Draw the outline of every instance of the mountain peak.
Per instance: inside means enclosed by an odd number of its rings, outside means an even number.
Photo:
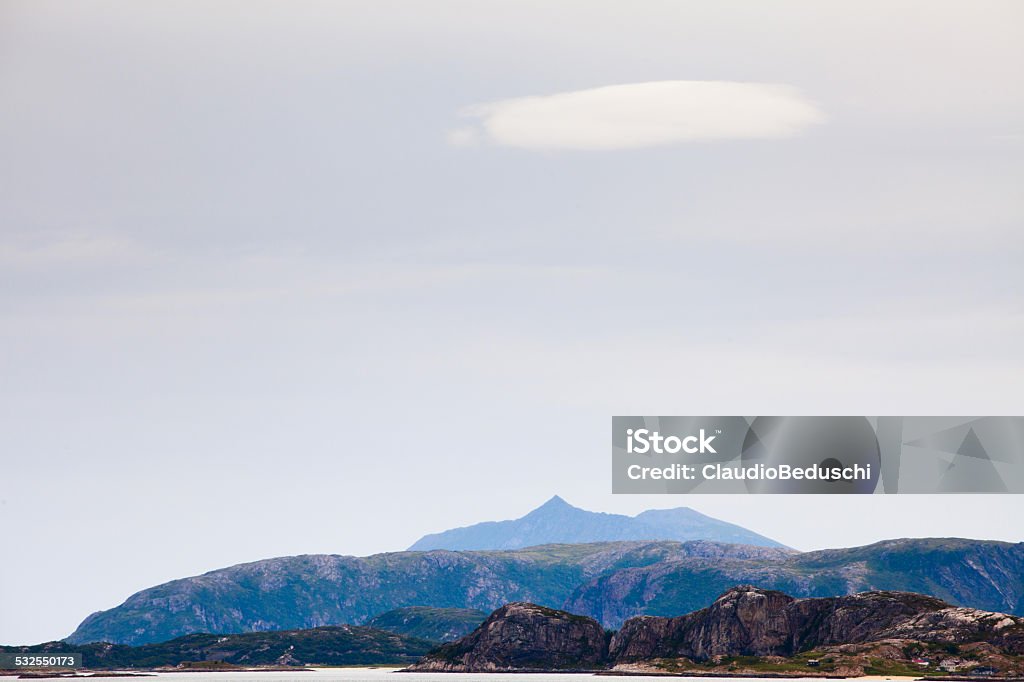
[[[577,509],[575,507],[556,494],[535,510],[533,511],[548,510],[571,509]]]
[[[726,543],[773,547],[784,547],[780,543],[736,525],[712,518],[686,507],[664,510],[650,510],[633,517],[623,515],[590,511],[571,505],[558,495],[554,495],[543,504],[520,518],[502,521],[491,521],[424,536],[408,549],[416,551],[445,550],[507,550],[547,544],[566,544],[631,540],[642,541],[673,540],[677,541],[706,540]]]

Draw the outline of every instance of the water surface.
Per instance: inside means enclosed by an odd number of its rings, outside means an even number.
[[[393,668],[319,668],[314,670],[302,671],[211,672],[172,672],[156,673],[148,678],[149,682],[477,682],[594,682],[620,680],[627,682],[667,682],[671,680],[693,680],[701,682],[708,682],[706,678],[667,677],[659,676],[597,677],[589,673],[543,674],[489,673],[485,674],[463,673],[398,673]],[[136,678],[123,678],[118,682],[131,682]],[[785,682],[780,678],[772,682]],[[747,678],[732,678],[740,681]],[[140,678],[138,682],[147,682]]]

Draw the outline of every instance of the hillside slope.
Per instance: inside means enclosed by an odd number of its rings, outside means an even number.
[[[484,621],[488,614],[476,609],[444,608],[415,606],[395,609],[373,617],[365,624],[369,627],[436,642],[446,642],[462,638],[471,632]]]
[[[100,643],[77,645],[76,650],[82,653],[84,666],[88,668],[152,668],[199,662],[218,662],[241,666],[292,665],[321,665],[330,666],[353,665],[404,664],[415,660],[434,647],[436,643],[367,627],[332,626],[301,630],[220,635],[212,634],[191,634],[165,642],[135,646]],[[40,645],[23,647],[0,647],[0,652],[65,652],[69,649],[64,642],[52,642]]]
[[[671,558],[659,563],[610,571],[594,578],[579,587],[562,606],[568,610],[597,618],[608,627],[618,627],[624,620],[640,614],[672,616],[706,607],[714,596],[737,584],[751,584],[802,597],[825,597],[875,590],[898,590],[930,595],[954,604],[993,611],[1019,614],[1024,613],[1024,543],[1015,544],[958,539],[912,539],[886,541],[856,548],[827,550],[789,555],[777,561],[737,561],[730,557],[714,563],[694,557]]]
[[[593,617],[606,627],[617,628],[628,618],[641,614],[673,616],[705,607],[728,588],[738,584],[751,584],[801,597],[834,596],[869,590],[908,590],[938,597],[953,604],[1020,615],[1024,607],[1024,544],[951,539],[893,540],[859,548],[801,553],[788,550],[704,542],[631,542],[544,546],[514,551],[447,551],[387,553],[363,558],[323,555],[278,558],[231,567],[153,587],[133,595],[121,606],[89,616],[68,640],[74,643],[100,641],[135,644],[162,641],[194,632],[238,632],[305,628],[344,623],[360,624],[388,610],[413,606],[491,610],[510,602],[530,602]]]

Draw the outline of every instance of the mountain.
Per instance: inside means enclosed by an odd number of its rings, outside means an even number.
[[[601,625],[592,619],[529,603],[510,603],[496,610],[472,633],[459,641],[443,645],[429,653],[422,661],[410,667],[409,671],[452,672],[546,671],[595,670],[605,667],[609,642]]]
[[[487,618],[488,614],[484,611],[473,609],[451,608],[442,608],[415,606],[396,609],[377,615],[366,622],[366,626],[411,637],[438,642],[446,642],[462,638],[471,632]]]
[[[791,554],[781,561],[737,561],[733,556],[723,556],[720,562],[710,562],[691,555],[628,569],[604,573],[579,586],[561,607],[597,618],[607,626],[616,627],[631,616],[643,614],[671,616],[705,607],[713,596],[737,584],[749,583],[803,597],[840,595],[873,590],[899,590],[931,595],[954,604],[1017,614],[1024,614],[1024,543],[1013,544],[948,538],[891,540],[860,547]]]
[[[673,618],[639,617],[628,620],[619,631],[606,637],[599,623],[592,619],[527,603],[507,604],[490,615],[481,626],[462,640],[440,646],[408,669],[412,671],[468,672],[586,670],[613,668],[618,672],[695,671],[723,674],[742,665],[748,673],[807,674],[807,666],[827,668],[818,673],[856,676],[877,670],[918,673],[922,654],[934,657],[947,667],[1017,674],[1024,664],[1024,618],[952,606],[935,598],[907,592],[870,592],[838,597],[798,599],[780,592],[749,586],[732,587],[706,608]]]
[[[587,511],[571,505],[556,495],[541,506],[519,519],[480,523],[424,536],[410,547],[409,551],[515,549],[548,544],[643,540],[671,540],[680,541],[701,540],[772,547],[785,547],[781,543],[738,526],[707,516],[687,507],[665,510],[649,510],[633,517],[622,515]]]
[[[316,555],[277,558],[243,564],[159,585],[134,594],[118,607],[89,615],[67,641],[74,643],[101,641],[131,644],[163,641],[194,632],[235,632],[294,629],[345,623],[362,624],[374,616],[396,608],[427,605],[442,608],[472,608],[489,612],[507,602],[524,601],[557,606],[569,598],[575,587],[616,568],[638,566],[699,554],[774,557],[792,554],[786,550],[701,543],[602,543],[552,546],[512,551],[470,552],[437,551],[384,553],[367,557]]]
[[[512,551],[462,551],[398,552],[363,557],[312,555],[271,559],[226,568],[156,586],[134,594],[118,607],[90,615],[67,640],[72,643],[104,641],[126,644],[157,642],[196,632],[237,632],[296,629],[346,623],[361,624],[386,611],[413,606],[493,610],[508,602],[530,602],[595,618],[605,627],[615,628],[636,615],[673,616],[705,607],[726,590],[737,584],[752,584],[801,597],[827,597],[871,590],[897,590],[925,593],[954,604],[1007,613],[1024,614],[1024,544],[955,539],[910,539],[886,541],[863,547],[802,553],[784,549],[708,542],[624,542],[542,546]]]
[[[955,607],[933,597],[907,592],[868,592],[838,597],[797,599],[778,591],[766,590],[747,585],[730,589],[708,607],[677,618],[640,617],[631,619],[611,638],[609,656],[615,661],[683,657],[702,662],[720,656],[787,656],[824,647],[890,640],[960,644],[983,641],[1010,655],[1024,655],[1024,619],[1003,614]]]
[[[180,665],[184,663],[211,662],[241,666],[292,665],[361,665],[404,664],[412,662],[434,647],[436,643],[367,627],[333,626],[302,630],[221,635],[209,634],[192,634],[161,643],[132,646],[95,643],[76,646],[83,656],[83,665],[88,668],[149,668]],[[22,647],[0,647],[0,653],[32,653],[65,652],[69,649],[65,642],[52,642],[36,646]]]

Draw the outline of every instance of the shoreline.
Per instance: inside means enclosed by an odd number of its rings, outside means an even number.
[[[857,679],[871,679],[867,676],[859,677],[852,677],[845,675],[829,674],[809,675],[792,673],[772,672],[741,674],[704,671],[671,672],[667,671],[630,671],[626,670],[620,671],[609,670],[596,673],[594,674],[601,676],[677,677],[692,678],[745,679],[827,679],[834,680]],[[918,680],[921,678],[911,677],[877,677],[878,680]]]
[[[1024,677],[972,676],[951,676],[867,675],[857,676],[830,674],[806,674],[802,672],[754,672],[742,674],[708,671],[690,671],[682,672],[602,669],[520,670],[467,671],[415,670],[388,665],[373,666],[357,665],[353,666],[259,666],[227,669],[219,668],[202,669],[172,668],[93,670],[85,669],[70,671],[24,671],[8,670],[0,671],[0,678],[23,679],[65,679],[153,677],[162,674],[187,673],[278,673],[311,672],[338,670],[374,670],[386,673],[406,673],[490,675],[588,675],[604,677],[616,677],[708,678],[741,680],[766,679],[791,679],[859,680],[865,682],[977,682],[984,679],[993,682],[1024,682]]]

